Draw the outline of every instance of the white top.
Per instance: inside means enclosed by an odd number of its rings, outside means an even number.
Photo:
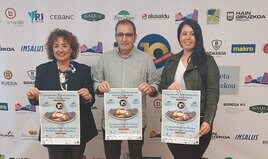
[[[185,89],[185,83],[183,77],[184,73],[186,69],[186,68],[183,64],[181,60],[180,60],[178,64],[178,66],[175,74],[174,81],[176,83],[180,85],[181,89]]]

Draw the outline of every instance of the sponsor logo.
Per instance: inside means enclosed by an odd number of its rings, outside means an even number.
[[[9,19],[14,19],[16,17],[16,13],[15,9],[11,8],[7,8],[5,11],[5,16]]]
[[[94,22],[99,21],[105,19],[105,15],[101,13],[95,12],[87,12],[89,13],[85,13],[81,15],[81,18],[88,21]]]
[[[268,74],[267,72],[263,72],[265,73],[261,76],[257,76],[255,79],[252,75],[249,75],[245,76],[245,82],[244,82],[246,86],[258,86],[256,85],[264,86],[268,86]],[[253,83],[255,85],[252,85]],[[250,83],[251,85],[249,85]]]
[[[5,159],[5,155],[4,154],[0,154],[0,159]]]
[[[11,71],[7,70],[3,73],[4,78],[9,81],[2,81],[1,80],[1,85],[6,86],[17,86],[17,82],[13,81],[10,81],[13,77],[13,73]]]
[[[9,159],[31,159],[28,157],[9,157]]]
[[[75,15],[50,15],[49,18],[50,16],[50,20],[75,20]]]
[[[11,71],[10,70],[6,70],[3,75],[4,75],[4,78],[8,80],[12,79],[13,75]]]
[[[238,103],[234,102],[232,103],[223,103],[224,109],[227,114],[237,114],[242,112],[246,110],[245,109],[246,104],[244,103]]]
[[[153,60],[156,67],[161,74],[164,65],[166,61],[169,57],[173,55],[173,53],[171,53],[171,48],[169,42],[162,36],[158,34],[150,34],[143,37],[138,44],[137,48],[140,50],[145,51],[143,52],[148,53]]]
[[[142,20],[168,20],[169,19],[169,15],[165,13],[160,14],[156,14],[148,13],[150,14],[144,13],[142,16]]]
[[[223,94],[238,94],[239,88],[239,81],[240,67],[234,66],[221,66],[220,68],[219,66],[220,72],[220,93]]]
[[[20,103],[16,103],[18,104],[15,104],[15,110],[16,112],[20,112],[22,111],[25,112],[23,111],[30,112],[36,112],[36,106],[34,105],[28,104],[24,106],[23,107]]]
[[[258,140],[259,136],[260,135],[254,134],[238,134],[236,135],[235,136],[235,140]]]
[[[8,111],[8,103],[0,103],[0,110],[4,111]]]
[[[34,70],[28,70],[27,73],[28,77],[32,80],[31,81],[27,80],[29,81],[23,81],[23,84],[26,85],[33,86],[35,82],[34,80],[35,80],[36,75],[36,71]]]
[[[90,53],[95,55],[98,54],[102,54],[103,52],[103,46],[102,42],[98,42],[97,45],[95,45],[89,48],[84,44],[81,46],[80,45],[80,49],[83,56],[84,53]]]
[[[227,15],[226,17],[228,21],[233,21],[231,20],[240,21],[245,21],[254,20],[258,19],[256,20],[266,19],[265,15],[261,14],[254,14],[250,11],[239,11],[233,12],[235,11],[230,11],[226,13],[228,14]]]
[[[9,52],[14,51],[16,50],[12,47],[2,47],[0,44],[0,52]]]
[[[232,47],[231,52],[234,53],[255,53],[255,49],[256,45],[254,44],[232,44]]]
[[[268,55],[268,43],[265,43],[262,48],[262,50],[264,53]]]
[[[14,131],[13,133],[10,129],[8,132],[0,132],[0,137],[9,138],[14,138]]]
[[[38,140],[39,135],[37,130],[27,130],[29,131],[23,132],[22,131],[21,136],[22,140]]]
[[[116,20],[120,20],[124,19],[133,20],[131,21],[135,20],[135,16],[130,14],[129,12],[125,10],[121,10],[117,15],[115,15],[113,19]]]
[[[227,139],[231,139],[230,136],[222,135],[218,135],[218,133],[217,132],[213,132],[212,135],[212,139],[222,139],[226,140]]]
[[[222,45],[222,41],[217,39],[213,40],[212,39],[211,44],[212,46],[215,51],[207,51],[207,54],[214,56],[219,56],[226,55],[226,51],[219,51],[219,50]]]
[[[251,106],[250,105],[249,110],[257,113],[267,113],[268,111],[268,106],[266,105],[253,105],[255,106]]]
[[[185,16],[183,16],[181,12],[176,13],[175,16],[175,22],[185,21],[183,20],[188,19],[192,19],[196,21],[198,21],[198,10],[194,9],[193,13],[188,14]]]
[[[42,45],[22,45],[21,48],[21,52],[43,52],[44,50],[44,46]]]
[[[28,12],[28,14],[30,17],[32,23],[44,23],[44,14],[42,13],[38,13],[37,10],[33,10],[35,11]]]
[[[266,145],[268,145],[268,140],[263,140],[263,142],[262,143]]]
[[[8,20],[5,22],[9,25],[19,26],[23,26],[24,25],[24,21],[20,20],[15,20],[16,14],[16,10],[13,8],[7,8],[5,11],[5,15]]]
[[[219,24],[220,20],[220,9],[209,9],[207,12],[207,24]]]

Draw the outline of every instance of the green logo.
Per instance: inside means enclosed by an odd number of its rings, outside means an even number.
[[[81,17],[82,19],[93,22],[98,21],[99,21],[105,18],[105,15],[100,13],[94,12],[90,12],[88,13],[82,14]]]
[[[267,113],[268,111],[268,106],[266,105],[256,105],[254,106],[250,106],[249,109],[250,110],[257,113]]]
[[[219,24],[220,18],[220,9],[209,9],[207,13],[207,24]]]
[[[123,19],[134,20],[135,18],[132,14],[131,16],[129,12],[125,10],[121,10],[118,14],[114,16],[114,20],[122,20]]]

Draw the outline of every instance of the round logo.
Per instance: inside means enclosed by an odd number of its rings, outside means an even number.
[[[162,68],[165,64],[167,58],[168,58],[172,55],[171,50],[170,44],[168,42],[163,36],[156,34],[151,34],[147,35],[141,39],[137,47],[138,49],[143,51],[149,54],[154,61],[156,68],[158,69]]]
[[[153,102],[153,106],[156,108],[161,108],[162,106],[162,100],[160,99],[155,99]]]
[[[64,106],[63,103],[62,103],[58,102],[60,103],[56,103],[56,108],[59,110],[63,109]]]
[[[16,17],[16,11],[12,8],[8,8],[5,10],[5,14],[7,18],[12,19]]]
[[[185,103],[181,102],[178,102],[177,106],[179,109],[183,109],[185,107]]]
[[[4,77],[8,80],[10,80],[13,76],[11,71],[7,70],[4,72]]]
[[[123,99],[119,101],[119,105],[122,106],[126,106],[127,105],[127,101]]]
[[[266,54],[268,54],[268,43],[267,43],[265,44],[264,44],[263,48],[263,52]]]

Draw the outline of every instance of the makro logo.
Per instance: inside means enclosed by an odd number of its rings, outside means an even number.
[[[44,50],[44,46],[42,45],[22,45],[21,48],[21,52],[43,52]]]
[[[73,15],[51,15],[49,16],[51,20],[75,20],[75,16]]]
[[[0,103],[0,110],[4,111],[8,111],[8,103]]]
[[[231,52],[234,53],[255,53],[255,49],[256,45],[254,44],[232,44],[232,47]]]
[[[135,16],[131,15],[128,11],[124,10],[122,10],[116,15],[115,15],[113,19],[116,20],[122,20],[124,19],[133,20],[131,21],[135,20]]]
[[[166,61],[169,57],[173,55],[173,53],[171,53],[171,48],[169,43],[163,36],[156,34],[149,34],[142,38],[138,44],[138,49],[139,49],[149,54],[151,58],[152,58],[157,69],[161,72],[163,67],[164,66]]]
[[[220,9],[209,9],[207,12],[207,24],[219,24],[220,20]]]
[[[267,113],[268,111],[268,106],[266,105],[253,105],[255,106],[251,106],[250,105],[249,110],[254,112],[257,113]]]
[[[89,13],[85,13],[81,15],[81,18],[88,21],[94,22],[99,21],[105,19],[105,15],[101,13],[95,12],[87,12]]]
[[[259,136],[260,135],[254,134],[238,134],[235,136],[235,140],[258,140]]]
[[[43,13],[38,13],[37,10],[33,10],[35,11],[28,12],[29,17],[30,16],[32,24],[33,23],[43,23],[44,21],[44,17]]]

